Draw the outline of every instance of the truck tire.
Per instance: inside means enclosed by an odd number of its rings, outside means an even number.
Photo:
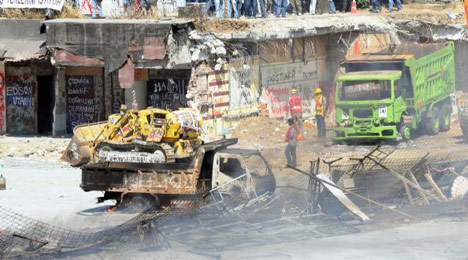
[[[131,212],[142,213],[149,210],[154,209],[154,207],[158,205],[157,199],[151,195],[149,194],[129,194],[124,197],[124,204],[127,205]]]
[[[412,137],[411,132],[411,128],[410,126],[406,124],[402,124],[399,130],[399,132],[403,140],[403,141],[407,141],[411,139]]]
[[[426,117],[425,123],[425,127],[427,134],[431,135],[435,135],[439,133],[440,126],[439,113],[439,108],[433,106],[432,115],[431,117]]]
[[[444,104],[441,109],[440,112],[439,116],[440,122],[440,131],[443,132],[450,130],[451,116],[450,106],[446,104]]]

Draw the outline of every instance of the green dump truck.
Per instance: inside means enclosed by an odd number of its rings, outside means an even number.
[[[413,132],[421,129],[425,133],[433,135],[450,129],[450,118],[452,110],[450,94],[455,91],[454,43],[437,43],[431,44],[394,45],[382,53],[365,54],[351,57],[341,63],[345,72],[337,77],[335,93],[335,109],[337,125],[334,129],[336,141],[367,140],[371,141],[381,139],[406,140],[411,139]]]

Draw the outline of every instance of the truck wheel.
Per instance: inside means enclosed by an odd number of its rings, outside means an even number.
[[[431,135],[435,135],[438,133],[439,133],[440,124],[439,115],[439,109],[436,107],[434,107],[432,112],[432,116],[426,118],[425,127],[426,125],[426,130],[427,134]]]
[[[130,194],[126,196],[125,195],[124,202],[132,212],[141,213],[149,210],[154,208],[157,204],[156,198],[149,194]]]
[[[403,140],[403,141],[407,141],[411,139],[411,127],[409,125],[403,124],[402,125],[399,130],[399,132]]]
[[[445,105],[443,105],[439,115],[440,125],[440,131],[443,132],[450,130],[451,113],[450,108],[446,103]]]

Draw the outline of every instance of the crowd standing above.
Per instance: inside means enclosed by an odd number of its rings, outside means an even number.
[[[339,12],[335,4],[334,0],[187,0],[187,3],[206,3],[202,15],[218,18],[233,18],[237,19],[243,17],[250,19],[259,18],[257,17],[265,18],[269,17],[269,14],[273,14],[276,18],[285,17],[289,15],[293,16],[312,15],[324,13],[328,13],[333,14],[341,12],[346,12],[356,10],[356,3],[351,0],[347,0],[339,1]],[[130,13],[134,11],[145,14],[151,10],[151,6],[152,0],[123,0],[123,5],[124,13]],[[393,12],[394,1],[396,2],[396,10],[399,11],[403,8],[400,0],[369,0],[370,7],[369,11],[373,13],[378,13],[382,11],[383,1],[388,1],[388,12]],[[101,0],[91,0],[92,6],[92,18],[103,17],[102,10]],[[75,0],[67,0],[72,2]]]
[[[220,18],[237,18],[244,17],[248,19],[260,18],[267,18],[271,14],[277,18],[284,17],[288,15],[294,16],[311,15],[318,13],[328,13],[332,14],[351,11],[354,0],[345,0],[339,2],[339,9],[335,4],[334,0],[226,0],[206,0],[205,8],[203,13],[209,16]],[[369,0],[370,7],[369,11],[373,13],[381,12],[384,0]],[[394,1],[396,2],[397,11],[401,11],[401,0],[392,0],[388,0],[388,12],[392,12]],[[205,0],[188,0],[188,2],[205,2]]]

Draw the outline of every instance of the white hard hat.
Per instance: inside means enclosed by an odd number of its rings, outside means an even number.
[[[192,99],[193,98],[193,94],[189,92],[189,93],[186,94],[186,99]]]

